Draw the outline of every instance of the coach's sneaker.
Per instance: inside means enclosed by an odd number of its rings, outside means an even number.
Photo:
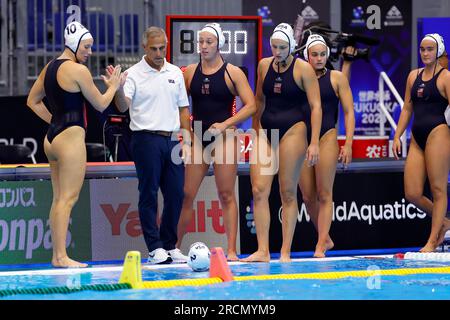
[[[188,257],[187,256],[182,254],[181,250],[180,250],[177,248],[168,251],[169,256],[172,258],[174,264],[175,263],[187,263],[188,259]]]
[[[148,261],[146,261],[150,264],[168,264],[172,262],[172,259],[166,251],[167,250],[165,250],[161,248],[157,248],[149,253]]]

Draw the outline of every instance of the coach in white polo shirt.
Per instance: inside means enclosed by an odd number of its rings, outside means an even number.
[[[150,27],[143,33],[142,44],[145,51],[145,55],[142,60],[127,70],[128,76],[126,81],[116,95],[115,102],[119,110],[123,112],[130,108],[130,127],[132,131],[132,140],[131,145],[133,157],[139,182],[139,215],[145,241],[149,251],[148,263],[157,264],[176,262],[186,262],[187,258],[175,246],[177,239],[177,227],[183,199],[184,171],[184,164],[172,160],[172,150],[178,146],[177,134],[181,125],[183,135],[182,160],[190,156],[190,136],[189,103],[181,69],[165,61],[167,38],[163,29],[156,27]],[[164,207],[160,227],[157,224],[157,196],[159,187],[164,197]]]

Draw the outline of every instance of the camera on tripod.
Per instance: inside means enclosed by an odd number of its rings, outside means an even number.
[[[130,120],[128,115],[122,114],[108,114],[106,119],[104,123],[103,132],[103,142],[106,146],[108,139],[109,149],[114,150],[112,155],[113,157],[113,161],[117,162],[119,158],[119,139],[126,138],[127,131],[129,131],[129,126]]]

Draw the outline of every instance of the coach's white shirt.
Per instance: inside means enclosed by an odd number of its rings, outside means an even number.
[[[169,63],[164,58],[164,64],[160,71],[153,68],[146,62],[144,56],[139,63],[135,64],[127,70],[128,74],[126,82],[124,86],[124,93],[127,98],[131,99],[130,116],[130,127],[132,131],[144,130],[178,131],[180,128],[179,108],[189,106],[189,102],[182,72],[179,68],[174,65]]]

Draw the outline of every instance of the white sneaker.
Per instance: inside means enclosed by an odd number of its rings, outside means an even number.
[[[168,251],[169,256],[172,258],[174,264],[175,263],[187,263],[188,259],[189,259],[188,256],[182,254],[181,250],[177,248]]]
[[[161,248],[158,248],[149,253],[148,261],[146,261],[150,264],[168,264],[172,262],[172,258],[169,255],[165,250]]]

